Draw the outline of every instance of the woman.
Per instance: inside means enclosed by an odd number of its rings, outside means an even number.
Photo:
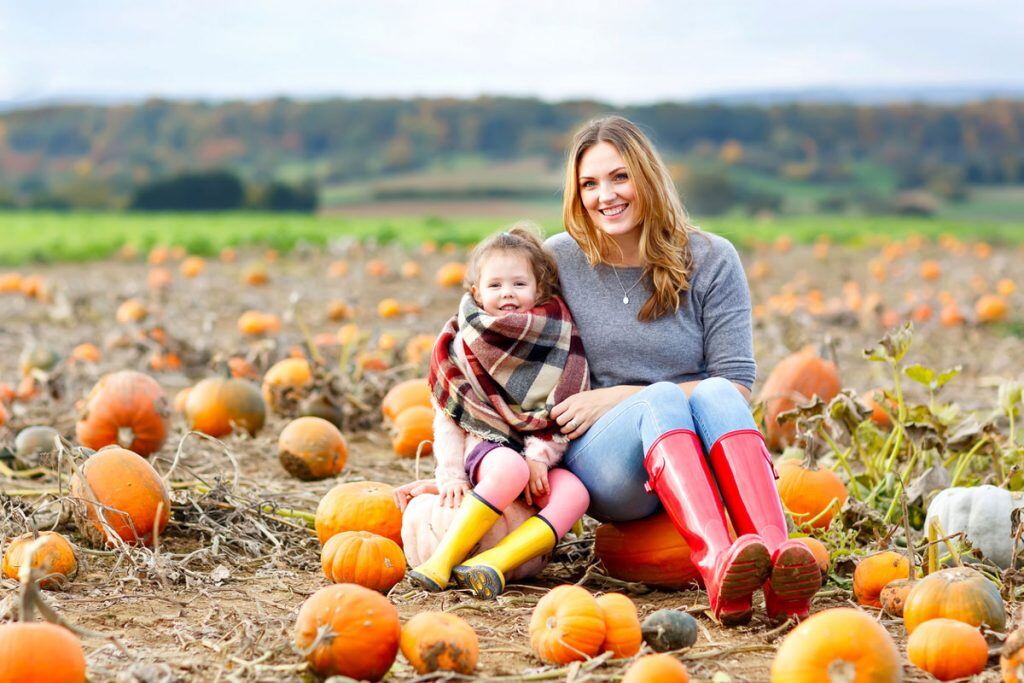
[[[713,612],[722,623],[737,624],[751,620],[751,594],[763,586],[769,619],[804,618],[822,580],[813,557],[805,546],[788,538],[783,510],[776,490],[771,458],[747,403],[755,376],[749,292],[737,252],[728,241],[690,226],[667,169],[648,139],[627,119],[612,117],[591,122],[576,134],[568,159],[563,209],[565,232],[547,240],[556,257],[564,298],[576,320],[590,366],[592,389],[563,400],[551,413],[572,440],[563,462],[590,490],[590,515],[602,520],[642,519],[662,505],[686,541],[707,589]],[[732,541],[726,521],[726,509],[739,538]]]

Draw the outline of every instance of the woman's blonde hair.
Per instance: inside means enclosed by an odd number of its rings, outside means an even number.
[[[645,275],[651,278],[654,290],[637,315],[640,321],[650,321],[678,309],[681,303],[681,294],[689,289],[692,258],[689,242],[690,234],[699,230],[691,225],[666,166],[647,137],[631,121],[619,116],[612,116],[591,121],[576,133],[569,151],[563,195],[563,222],[568,233],[580,246],[592,266],[607,262],[618,250],[616,243],[606,234],[594,226],[581,199],[579,173],[581,160],[585,152],[598,143],[605,142],[612,144],[623,158],[636,194],[635,203],[640,220],[640,256]]]
[[[504,231],[492,235],[486,238],[473,249],[469,258],[464,283],[466,291],[479,283],[481,265],[484,258],[495,251],[515,252],[523,254],[531,266],[537,285],[537,298],[534,305],[541,305],[547,302],[554,296],[560,294],[557,265],[553,256],[544,246],[541,230],[537,225],[529,221],[518,221]]]

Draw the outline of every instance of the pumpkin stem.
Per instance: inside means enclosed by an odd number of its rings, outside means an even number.
[[[126,449],[130,449],[135,440],[135,434],[133,430],[130,426],[119,426],[117,433],[117,442],[119,446]]]
[[[912,537],[908,509],[907,500],[904,487],[900,485],[900,499],[902,508],[903,522],[907,545],[907,555],[909,563],[909,572],[908,579],[914,580],[916,571],[916,554]]]

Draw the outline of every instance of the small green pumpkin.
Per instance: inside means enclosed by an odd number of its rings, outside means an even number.
[[[696,642],[698,635],[698,627],[695,619],[687,613],[671,609],[662,609],[651,614],[642,622],[641,630],[644,641],[656,652],[664,652],[691,647]]]

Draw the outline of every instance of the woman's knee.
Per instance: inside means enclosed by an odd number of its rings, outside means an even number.
[[[675,428],[692,428],[692,421],[689,400],[684,390],[674,383],[665,381],[656,383],[648,386],[635,395],[634,399],[647,405],[650,413],[663,431]]]
[[[500,447],[489,452],[480,463],[478,471],[478,479],[482,481],[486,478],[497,477],[506,482],[511,486],[525,487],[530,477],[529,468],[525,460],[520,454],[508,447]]]

